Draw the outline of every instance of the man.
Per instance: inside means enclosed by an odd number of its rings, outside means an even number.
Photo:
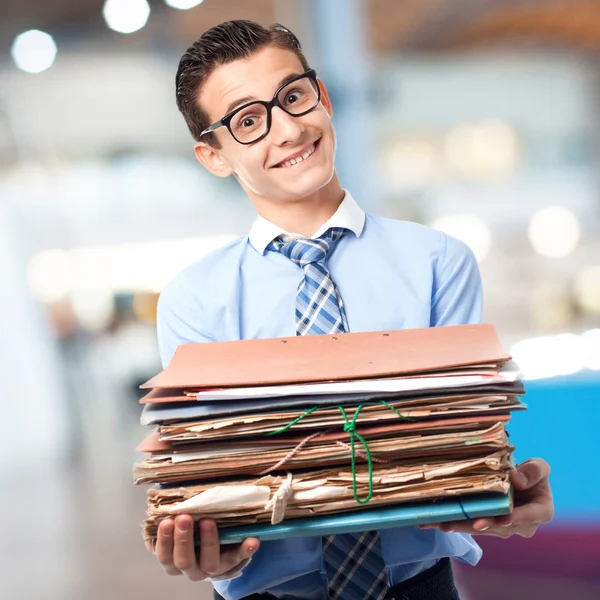
[[[235,176],[260,215],[249,235],[223,247],[180,273],[161,293],[158,316],[159,345],[163,364],[168,364],[178,344],[353,331],[368,331],[477,323],[481,317],[481,285],[475,258],[463,243],[421,225],[366,215],[340,183],[334,169],[335,135],[331,120],[333,108],[324,85],[309,67],[296,37],[280,25],[266,29],[249,21],[231,21],[207,31],[181,58],[177,78],[177,103],[196,142],[194,151],[201,164],[218,177]],[[217,525],[208,518],[199,523],[201,554],[196,558],[193,546],[194,523],[188,514],[161,523],[153,551],[168,574],[215,582],[215,598],[355,599],[395,598],[452,600],[458,597],[448,556],[475,565],[482,553],[470,534],[531,536],[539,523],[550,520],[553,508],[546,462],[536,459],[524,463],[513,475],[518,508],[510,516],[452,523],[426,528],[409,527],[326,539],[316,537],[264,542],[248,538],[240,546],[219,548]],[[360,135],[357,131],[356,152],[360,152]]]

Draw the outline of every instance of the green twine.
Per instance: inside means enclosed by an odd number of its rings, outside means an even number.
[[[373,474],[372,461],[370,449],[367,443],[364,439],[356,430],[356,422],[363,405],[358,405],[351,423],[349,420],[342,405],[338,407],[345,421],[344,430],[350,434],[351,444],[351,460],[353,480],[353,494],[357,503],[361,504],[365,504],[371,499],[373,492]],[[356,477],[355,454],[355,438],[357,438],[364,446],[367,457],[369,480],[369,489],[367,497],[363,499],[358,498]]]
[[[384,405],[391,410],[396,414],[402,419],[409,422],[413,422],[417,420],[416,419],[408,418],[403,415],[395,408],[383,400],[380,400],[380,403]]]
[[[353,495],[357,503],[362,504],[368,503],[373,494],[373,470],[371,452],[367,442],[356,430],[356,422],[360,413],[364,405],[358,405],[351,422],[350,422],[342,405],[337,407],[340,411],[345,421],[343,428],[345,432],[349,433],[351,444],[351,463],[353,482]],[[367,456],[367,460],[369,479],[369,490],[367,496],[363,499],[358,498],[357,483],[357,479],[355,455],[355,438],[363,445]],[[306,417],[316,411],[331,408],[328,406],[316,406],[309,409],[299,416],[283,427],[274,431],[263,434],[266,436],[278,435],[287,431],[293,426]],[[383,400],[379,401],[405,421],[414,421],[417,419],[412,419],[404,416],[392,406]]]
[[[282,433],[286,431],[301,420],[315,411],[320,410],[325,407],[317,407],[317,406],[308,410],[285,426],[284,427],[274,431],[266,433],[265,435],[268,436],[274,435]]]

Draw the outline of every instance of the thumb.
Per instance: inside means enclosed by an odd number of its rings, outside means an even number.
[[[521,490],[529,489],[535,486],[548,477],[550,473],[550,468],[547,462],[541,459],[537,458],[535,459],[530,459],[519,465],[516,471],[511,474],[511,480],[516,489]]]

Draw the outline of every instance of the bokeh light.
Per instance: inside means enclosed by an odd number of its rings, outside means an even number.
[[[137,31],[144,27],[150,15],[150,7],[147,0],[106,0],[103,9],[103,15],[109,28],[117,32],[127,34]]]
[[[510,353],[520,368],[526,379],[535,379],[546,378],[577,373],[586,367],[588,358],[587,347],[591,345],[589,339],[582,342],[582,337],[571,333],[564,333],[553,336],[547,336],[525,339],[514,344],[510,349]]]
[[[424,137],[405,137],[394,140],[384,146],[382,152],[382,165],[389,184],[396,190],[409,190],[422,188],[437,178],[442,170],[440,151],[433,141]]]
[[[30,289],[37,298],[44,302],[55,302],[63,299],[67,296],[73,285],[73,270],[71,258],[68,252],[56,249],[43,251],[32,258],[28,267],[27,277]]]
[[[114,298],[111,292],[106,290],[76,290],[71,294],[70,298],[74,313],[80,325],[86,330],[92,332],[100,332],[107,328],[113,316],[115,307]]]
[[[530,241],[535,251],[540,255],[551,258],[559,258],[571,254],[577,246],[580,238],[580,227],[578,219],[572,211],[562,206],[548,206],[536,212],[531,219],[528,232]]]
[[[517,165],[519,153],[519,146],[516,134],[508,124],[498,120],[486,120],[476,123],[468,123],[462,124],[450,131],[445,141],[444,148],[446,159],[449,166],[456,173],[468,178],[491,178],[504,176],[513,172]]]
[[[567,286],[563,285],[559,282],[540,282],[534,286],[529,301],[530,319],[539,327],[545,331],[554,331],[563,330],[569,326],[574,316],[574,304],[572,296]]]
[[[197,6],[201,4],[204,0],[165,0],[165,3],[169,6],[181,10],[186,10]]]
[[[45,302],[56,301],[74,294],[112,293],[159,292],[176,273],[201,257],[236,238],[232,233],[191,238],[111,245],[79,247],[69,250],[45,250],[34,256],[30,262],[28,272],[29,286],[35,296]],[[84,295],[81,304],[87,310],[89,303]]]
[[[600,329],[593,329],[585,332],[579,337],[582,345],[583,361],[586,368],[594,370],[600,370]]]
[[[438,218],[432,222],[431,226],[461,240],[469,246],[479,261],[484,260],[490,251],[492,239],[491,231],[485,220],[478,216],[473,214],[453,214]]]
[[[30,73],[39,73],[44,71],[51,67],[55,60],[57,52],[57,46],[52,36],[45,32],[38,30],[29,30],[17,36],[14,41],[11,50],[12,57],[17,67],[23,71]]]
[[[593,314],[600,314],[600,265],[594,265],[583,268],[577,276],[575,282],[575,292],[576,298],[580,306],[587,312]]]

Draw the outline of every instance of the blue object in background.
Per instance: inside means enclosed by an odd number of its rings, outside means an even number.
[[[516,446],[515,461],[522,462],[528,458],[539,457],[545,459],[551,466],[550,478],[555,504],[554,523],[580,521],[600,523],[600,372],[582,372],[574,375],[541,380],[524,381],[527,393],[522,400],[529,406],[528,410],[515,414],[508,426],[511,442]]]

